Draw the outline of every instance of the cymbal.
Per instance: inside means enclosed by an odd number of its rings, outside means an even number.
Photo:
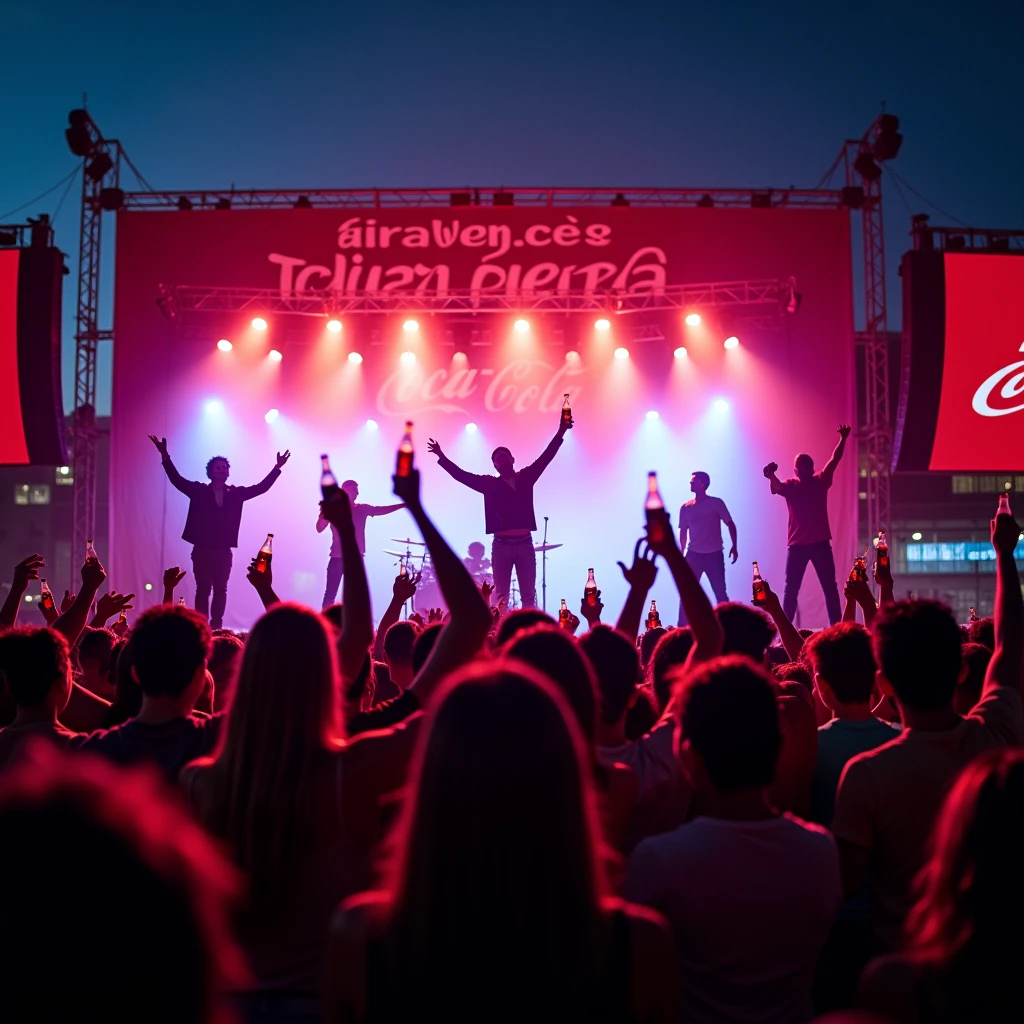
[[[398,543],[415,546],[426,546],[425,542],[411,539],[412,538],[390,538],[391,541]]]
[[[564,545],[561,543],[548,543],[544,544],[534,545],[535,552],[544,552],[553,550],[559,548]]]
[[[404,558],[405,552],[391,551],[393,550],[383,549],[383,553],[396,557],[400,558]]]

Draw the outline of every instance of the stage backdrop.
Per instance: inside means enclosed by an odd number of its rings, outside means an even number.
[[[854,417],[849,215],[844,210],[587,208],[407,209],[357,210],[122,212],[118,214],[112,457],[112,551],[104,553],[113,586],[157,599],[163,568],[177,563],[191,571],[188,547],[180,538],[188,502],[165,481],[149,432],[167,437],[176,466],[190,479],[204,479],[204,463],[215,454],[230,458],[232,483],[253,484],[271,469],[277,450],[294,454],[274,489],[246,506],[229,596],[227,624],[247,627],[260,610],[243,572],[267,532],[275,533],[275,584],[282,595],[315,605],[322,594],[329,535],[316,533],[320,452],[329,452],[338,477],[358,479],[364,502],[391,501],[390,475],[404,419],[413,418],[426,507],[459,553],[484,536],[482,499],[448,477],[426,452],[427,437],[437,437],[450,457],[471,472],[490,472],[489,454],[496,445],[509,445],[521,467],[535,458],[555,431],[563,392],[570,392],[576,426],[535,491],[539,528],[549,516],[549,540],[563,545],[549,555],[547,605],[554,610],[563,596],[577,609],[588,567],[593,566],[613,623],[626,590],[615,560],[629,560],[642,524],[646,472],[655,468],[675,523],[693,470],[705,469],[738,524],[740,561],[727,572],[731,597],[749,601],[751,559],[781,593],[785,560],[786,510],[760,473],[774,459],[788,476],[795,454],[806,451],[822,466],[837,440],[835,426]],[[168,321],[156,305],[160,284],[280,289],[284,294],[324,288],[439,292],[470,287],[510,294],[609,289],[655,290],[664,285],[792,277],[804,301],[778,331],[739,331],[741,345],[725,352],[721,340],[734,328],[711,317],[698,328],[683,327],[681,313],[662,318],[664,341],[633,341],[628,316],[613,317],[610,331],[594,331],[594,313],[531,319],[531,331],[515,332],[514,316],[480,318],[492,344],[465,317],[419,316],[419,334],[403,331],[404,314],[372,321],[352,315],[336,335],[322,321],[266,314],[269,330],[257,333],[248,324],[257,311],[205,321],[197,314]],[[400,539],[414,529],[406,512],[367,523],[367,561],[377,615],[388,602]],[[830,506],[840,580],[856,551],[857,466],[852,445],[831,491]],[[801,597],[801,621],[816,626],[825,619],[819,586],[809,574]],[[654,591],[665,623],[675,622],[676,604],[669,574],[662,569]],[[629,347],[631,359],[612,357],[620,344]],[[233,342],[229,353],[215,348],[221,336]],[[192,599],[191,574],[182,589]]]

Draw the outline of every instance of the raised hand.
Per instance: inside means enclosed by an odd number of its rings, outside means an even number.
[[[94,594],[106,579],[106,571],[97,559],[86,561],[83,565],[81,572],[83,586],[83,590],[92,590]]]
[[[120,594],[113,589],[99,598],[97,602],[95,618],[104,620],[104,622],[117,615],[124,609],[129,609],[134,606],[130,603],[134,598],[135,594]]]
[[[329,501],[320,503],[320,510],[323,518],[340,530],[353,528],[352,512],[350,499],[344,491],[339,489]]]
[[[654,584],[657,574],[657,568],[655,564],[655,553],[642,537],[637,541],[635,546],[632,566],[628,569],[621,560],[617,563],[626,581],[631,587],[648,591]],[[642,544],[645,545],[642,554],[640,549]]]
[[[29,581],[40,579],[39,570],[45,566],[43,557],[38,554],[33,554],[17,564],[14,569],[13,578],[13,588],[25,590]]]
[[[422,616],[419,612],[415,611],[409,615],[409,620],[417,624],[421,629],[425,627],[426,623]]]
[[[991,542],[998,553],[1012,555],[1020,539],[1021,529],[1012,515],[1005,513],[1000,513],[990,522]]]
[[[601,591],[597,590],[595,596],[595,604],[590,606],[585,595],[581,601],[581,615],[591,626],[601,621],[601,614],[604,608],[601,598]]]
[[[876,584],[883,585],[887,584],[891,586],[893,581],[891,570],[891,558],[888,564],[881,566],[877,557],[875,558],[873,576]]]
[[[165,592],[169,591],[173,592],[176,587],[185,577],[186,571],[177,566],[166,568],[163,574],[163,583]]]
[[[480,586],[481,595],[485,601],[489,606],[491,596],[495,589],[493,584],[484,580]]]
[[[420,480],[419,471],[414,469],[408,476],[400,477],[396,475],[392,477],[394,493],[411,509],[417,509],[420,505],[420,497],[419,492]]]
[[[568,617],[564,622],[560,616],[558,622],[559,627],[571,635],[575,634],[581,622],[580,618],[568,610]]]
[[[156,447],[162,458],[166,457],[168,453],[166,438],[159,438],[154,435],[148,435],[149,438]]]
[[[441,608],[430,608],[428,611],[428,624],[436,622],[440,622],[444,619],[444,614]]]
[[[65,613],[74,603],[76,596],[74,593],[69,590],[65,590],[63,598],[59,610],[61,614]]]
[[[763,468],[763,475],[768,479],[778,471],[778,464],[774,462],[771,462]]]
[[[429,453],[436,455],[439,459],[444,457],[440,444],[434,438],[428,438],[428,444],[427,449]]]
[[[278,452],[276,458],[276,465],[279,470],[283,468],[291,455],[290,450],[286,450],[284,453]]]
[[[852,600],[857,604],[863,608],[868,602],[874,608],[874,600],[868,582],[861,580],[848,580],[844,583],[844,597],[848,600]]]
[[[852,429],[850,425],[846,424],[841,424],[837,427],[837,431],[840,435],[841,439],[845,441],[851,433]]]
[[[272,566],[268,563],[263,572],[256,568],[256,559],[254,558],[249,564],[246,571],[246,577],[248,581],[252,586],[258,592],[272,588]]]
[[[649,513],[652,520],[648,522],[646,540],[650,550],[667,558],[679,550],[668,513],[663,511]],[[657,529],[651,529],[656,520],[660,520]]]
[[[562,437],[567,430],[572,429],[574,425],[574,421],[571,415],[568,423],[566,423],[560,419],[559,427],[557,433],[558,437]],[[561,418],[561,409],[558,414]]]
[[[393,596],[403,603],[412,599],[415,595],[417,586],[421,578],[421,573],[417,574],[400,574],[395,578],[393,586]]]

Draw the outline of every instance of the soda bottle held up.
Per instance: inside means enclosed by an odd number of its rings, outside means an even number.
[[[404,578],[408,576],[408,570],[404,560],[400,564],[400,571],[399,575]]]
[[[94,563],[98,562],[98,556],[92,540],[90,538],[87,542],[85,561],[88,563]]]
[[[762,605],[766,602],[767,596],[767,589],[759,570],[758,561],[752,563],[753,569],[752,592],[754,605]]]
[[[255,560],[255,567],[258,572],[265,573],[271,564],[272,558],[272,547],[273,533],[268,533],[266,540],[264,544],[259,551]]]
[[[333,473],[330,468],[328,454],[321,454],[322,471],[320,484],[322,495],[324,501],[330,501],[337,495],[340,489]]]
[[[185,607],[186,602],[184,596],[180,596],[178,600],[178,605],[181,607]]]
[[[979,620],[977,615],[975,606],[969,606],[969,622],[973,623]]]
[[[117,621],[117,625],[123,626],[127,626],[127,611],[123,607]]]
[[[997,515],[1002,514],[1011,515],[1011,512],[1008,494],[1004,492],[999,495],[997,510]]]
[[[875,545],[876,551],[876,565],[878,569],[889,569],[889,554],[885,530],[880,530],[876,539]]]
[[[412,421],[406,421],[404,434],[400,443],[397,456],[396,477],[409,477],[413,470],[413,457],[414,451],[413,447],[412,434],[413,425]]]
[[[569,626],[570,620],[570,613],[565,598],[561,599],[559,614],[559,625],[564,628]]]
[[[659,543],[665,539],[666,524],[664,515],[665,509],[663,501],[658,490],[657,473],[651,470],[648,474],[648,482],[647,495],[645,501],[645,511],[650,539],[655,543]]]
[[[589,607],[596,607],[598,602],[597,593],[597,586],[593,568],[588,568],[588,577],[584,591],[584,599]]]
[[[646,622],[646,626],[648,630],[659,627],[661,624],[660,615],[657,609],[656,600],[652,599],[648,616]]]
[[[48,586],[46,579],[42,578],[40,582],[41,593],[40,598],[40,602],[43,609],[50,610],[54,608],[55,604],[53,596]]]
[[[855,560],[849,576],[850,582],[867,582],[866,556],[858,556]]]
[[[567,428],[571,428],[572,424],[572,416],[570,402],[568,393],[564,393],[564,398],[561,413],[561,424]]]

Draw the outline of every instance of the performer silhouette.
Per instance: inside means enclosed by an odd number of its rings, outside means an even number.
[[[679,514],[680,547],[698,580],[707,575],[717,602],[728,601],[725,578],[725,563],[721,527],[723,523],[729,531],[732,544],[729,557],[734,565],[738,557],[736,526],[723,500],[706,494],[710,484],[710,477],[705,471],[696,471],[691,475],[690,487],[695,497],[681,506]],[[688,623],[680,601],[678,624],[683,627]]]

